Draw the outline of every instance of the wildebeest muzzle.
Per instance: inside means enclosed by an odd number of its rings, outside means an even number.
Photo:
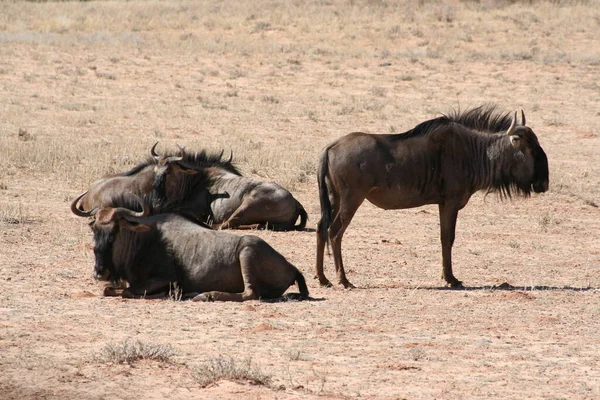
[[[547,181],[538,181],[533,183],[533,188],[534,192],[538,193],[542,193],[547,191],[549,186]]]
[[[94,275],[95,279],[99,281],[108,281],[110,277],[110,271],[107,269],[102,270],[102,272],[98,272],[98,270],[97,269]]]

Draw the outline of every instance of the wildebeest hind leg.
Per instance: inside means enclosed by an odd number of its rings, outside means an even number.
[[[363,198],[349,196],[341,198],[341,203],[338,211],[334,218],[329,231],[329,237],[331,242],[338,282],[346,288],[354,288],[354,285],[347,280],[344,269],[341,250],[342,238],[353,217],[357,210],[364,200],[364,196]]]
[[[330,281],[325,277],[323,269],[324,259],[324,254],[326,243],[321,234],[322,229],[328,229],[322,226],[323,222],[322,220],[318,222],[317,243],[317,250],[315,270],[315,278],[318,279],[321,286],[331,287],[332,285]]]
[[[327,225],[325,221],[325,217],[322,217],[317,226],[317,251],[315,269],[315,276],[319,281],[320,285],[324,287],[331,287],[333,286],[324,273],[324,253],[328,238],[329,238],[329,229],[331,225]],[[339,212],[339,198],[332,189],[329,194],[330,196],[329,200],[331,205],[331,215],[333,219]],[[328,255],[330,255],[330,250],[328,247]]]
[[[238,208],[231,215],[227,220],[220,225],[219,229],[234,229],[239,227],[240,225],[245,224],[250,225],[247,221],[251,220],[252,216],[251,214],[253,209],[252,205],[252,201],[246,198]]]
[[[192,299],[194,301],[223,301],[242,302],[248,300],[255,300],[259,298],[259,293],[256,289],[254,270],[252,267],[253,258],[256,259],[252,249],[246,247],[240,251],[239,258],[241,268],[241,272],[244,285],[244,291],[241,293],[231,293],[218,291],[214,291],[202,293]]]

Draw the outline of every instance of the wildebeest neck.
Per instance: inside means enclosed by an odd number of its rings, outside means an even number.
[[[129,282],[134,281],[144,280],[150,277],[160,277],[170,282],[177,282],[176,272],[171,260],[168,249],[160,237],[160,232],[155,229],[153,229],[148,232],[136,232],[126,229],[121,229],[114,239],[112,251],[112,258],[114,265],[114,269],[120,278]],[[152,217],[149,218],[142,218],[139,220],[151,226]]]
[[[239,197],[243,197],[244,195],[260,185],[263,182],[250,177],[244,177],[236,175],[222,169],[212,168],[210,170],[210,174],[207,180],[208,186],[212,194],[227,193],[234,194]]]
[[[488,190],[488,193],[495,192],[499,194],[501,198],[506,197],[510,198],[514,195],[529,196],[531,191],[531,179],[523,180],[518,180],[518,174],[514,172],[526,168],[526,163],[525,156],[513,147],[510,143],[508,136],[500,134],[481,138],[480,140],[485,147],[485,158],[478,164],[482,166],[479,171],[479,190]]]
[[[166,170],[155,174],[153,184],[152,200],[154,209],[160,212],[180,211],[179,208],[183,205],[189,205],[197,200],[201,203],[206,203],[204,207],[208,211],[208,206],[207,187],[210,180],[208,172],[211,169],[204,169],[190,175]]]

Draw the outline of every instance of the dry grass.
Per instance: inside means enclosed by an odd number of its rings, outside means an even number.
[[[20,202],[16,204],[13,203],[3,204],[0,205],[0,223],[9,224],[24,224],[34,222],[29,212],[22,202]]]
[[[269,385],[272,378],[270,374],[264,372],[249,358],[242,361],[237,361],[231,357],[219,355],[219,356],[211,358],[205,362],[194,367],[193,370],[193,375],[195,379],[201,387],[206,387],[214,384],[220,380],[227,380],[245,382],[255,385]]]
[[[131,364],[141,360],[150,360],[165,363],[169,363],[173,362],[173,357],[177,354],[170,344],[152,344],[128,338],[119,343],[107,343],[94,357],[95,361],[117,364]]]
[[[253,149],[248,140],[272,120],[289,121],[285,132],[300,123],[318,131],[346,126],[345,119],[394,121],[407,118],[401,95],[408,89],[427,85],[423,72],[431,67],[421,65],[429,61],[458,63],[476,59],[491,63],[522,60],[545,64],[564,62],[597,65],[600,53],[594,43],[599,17],[589,10],[594,1],[558,6],[553,2],[466,2],[447,5],[440,2],[382,2],[362,1],[297,4],[270,3],[268,8],[258,3],[229,1],[222,3],[135,1],[123,6],[112,2],[2,3],[0,42],[6,44],[8,56],[14,47],[36,43],[36,47],[60,50],[62,46],[109,51],[107,57],[85,55],[78,61],[69,59],[66,54],[40,55],[40,62],[55,68],[21,73],[23,82],[9,78],[7,90],[42,82],[68,77],[64,90],[49,93],[31,92],[27,103],[16,95],[0,128],[2,166],[13,163],[62,175],[81,188],[103,173],[122,171],[144,157],[153,140],[185,136],[184,144],[193,145],[187,132],[199,132],[198,148],[205,147],[209,136],[211,148],[235,148],[237,159],[250,173],[284,182],[292,189],[307,178],[296,166],[306,160],[292,143],[276,149]],[[111,104],[97,105],[91,100],[74,101],[77,89],[111,91],[118,87],[119,75],[115,70],[122,65],[136,65],[147,70],[159,55],[183,54],[199,67],[184,74],[178,73],[171,92],[157,96],[141,86],[134,102],[117,96]],[[277,90],[263,91],[250,80],[275,85],[283,79],[302,79],[310,71],[294,68],[311,61],[341,71],[318,83],[337,87],[342,77],[356,79],[353,91],[343,88],[324,102],[317,98]],[[449,109],[442,104],[457,105],[451,98],[432,95],[419,101],[430,112],[409,117],[400,129],[404,129],[424,118]],[[193,54],[240,54],[252,63],[257,56],[267,68],[229,64],[221,77],[218,56],[199,58]],[[391,67],[377,67],[383,75],[377,79],[360,79],[363,67],[381,64],[389,60]],[[494,36],[509,29],[510,38],[503,42],[502,52],[480,44],[494,42]],[[219,122],[250,112],[256,121],[228,126]],[[407,62],[414,59],[419,68],[404,68],[390,80],[384,70]],[[63,132],[77,133],[80,142],[73,145],[54,139]],[[19,144],[11,141],[11,135],[21,131],[36,139]],[[534,34],[546,26],[552,29],[543,46]],[[174,114],[162,105],[179,97],[181,108]],[[43,123],[48,113],[61,117],[61,127]],[[39,113],[39,125],[17,115]],[[323,45],[315,50],[310,36],[318,33]],[[576,35],[577,46],[563,47],[564,39]],[[463,92],[475,104],[479,98],[489,101],[489,94],[472,96]],[[13,77],[15,69],[2,67],[3,75]],[[132,125],[126,122],[145,115],[151,117]],[[547,125],[559,126],[561,119],[551,118]],[[119,8],[120,23],[114,23],[115,9]],[[286,150],[286,158],[276,156]],[[316,149],[325,142],[316,141]]]

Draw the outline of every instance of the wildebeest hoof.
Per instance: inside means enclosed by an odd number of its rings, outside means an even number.
[[[103,294],[101,294],[105,297],[114,297],[121,296],[123,292],[123,289],[119,288],[117,288],[110,286],[108,286],[103,289]]]
[[[324,276],[320,277],[319,275],[314,275],[313,279],[318,279],[321,287],[331,287],[333,286],[329,280]]]
[[[354,285],[348,281],[344,281],[346,282],[340,282],[340,284],[344,286],[345,289],[352,289],[356,288],[355,285]]]
[[[203,294],[199,294],[193,298],[192,301],[195,302],[203,301],[204,302],[208,302],[213,301],[212,296]]]
[[[458,289],[464,288],[464,287],[461,281],[455,280],[456,281],[448,282],[448,284],[451,288]]]
[[[324,281],[322,280],[320,280],[320,285],[321,287],[325,287],[329,288],[333,287],[333,285],[329,280],[325,279]]]
[[[513,289],[514,287],[508,283],[506,282],[503,283],[498,285],[496,285],[492,286],[492,289]]]

